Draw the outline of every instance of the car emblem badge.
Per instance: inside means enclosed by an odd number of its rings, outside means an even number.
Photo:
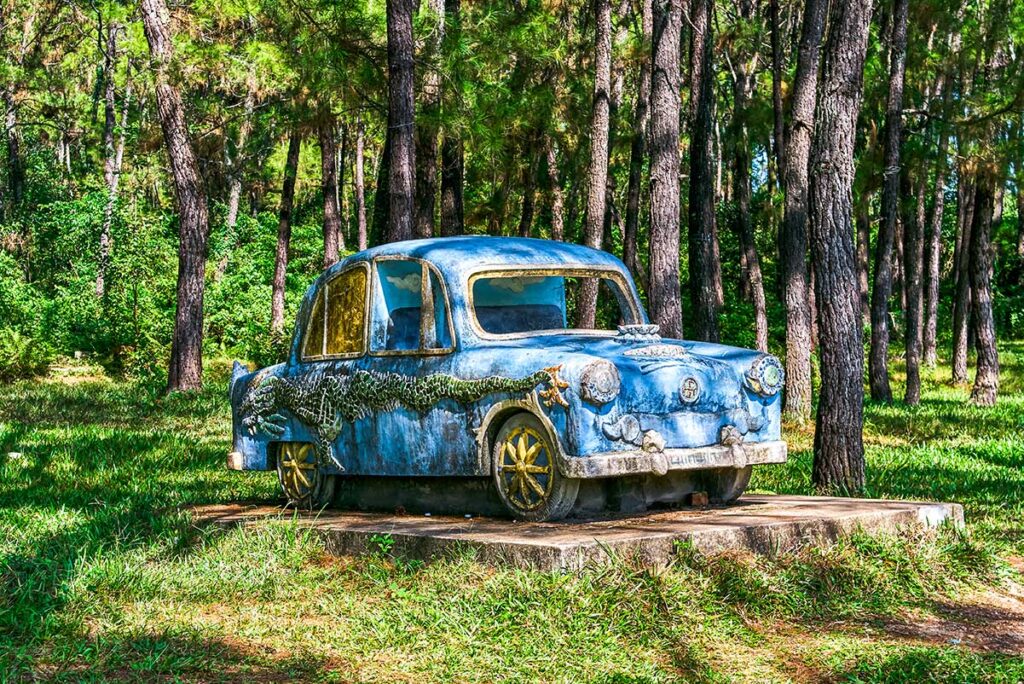
[[[686,403],[695,403],[699,397],[700,391],[699,385],[696,379],[692,377],[687,377],[681,382],[680,395],[681,399]]]

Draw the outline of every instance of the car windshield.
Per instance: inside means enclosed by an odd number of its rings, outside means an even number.
[[[598,276],[573,270],[533,272],[516,270],[508,273],[489,273],[476,276],[471,280],[473,313],[479,326],[485,333],[498,335],[560,330],[565,331],[615,330],[618,325],[638,323],[637,307],[620,274],[610,271],[605,275]],[[597,288],[597,311],[594,323],[580,320],[580,304],[587,288]]]

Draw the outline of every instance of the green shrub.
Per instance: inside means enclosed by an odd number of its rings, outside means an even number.
[[[43,374],[48,370],[51,359],[51,352],[45,345],[34,338],[11,328],[0,328],[0,382],[8,382],[18,379],[27,378]]]

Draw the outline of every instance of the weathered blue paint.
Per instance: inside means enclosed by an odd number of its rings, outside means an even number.
[[[289,361],[251,374],[236,368],[230,390],[234,422],[234,450],[241,455],[241,469],[273,468],[267,452],[270,441],[315,441],[309,427],[287,414],[282,435],[251,434],[243,428],[239,410],[247,392],[268,377],[345,374],[361,369],[418,376],[440,373],[467,380],[495,376],[520,379],[548,366],[561,366],[560,375],[569,385],[562,393],[570,406],[535,404],[535,408],[550,424],[565,458],[640,449],[640,443],[611,438],[607,426],[633,415],[643,432],[656,431],[664,441],[663,449],[686,449],[721,443],[724,427],[739,433],[747,443],[780,439],[781,393],[761,397],[745,380],[745,374],[762,353],[723,345],[656,338],[638,327],[623,333],[564,331],[501,337],[484,334],[474,326],[470,280],[474,274],[497,269],[602,270],[617,275],[635,312],[628,324],[647,324],[633,281],[623,264],[612,255],[578,245],[531,239],[465,236],[387,244],[351,256],[325,271],[308,290],[299,311]],[[353,359],[300,361],[302,333],[318,290],[337,273],[359,262],[390,264],[387,272],[402,275],[411,269],[388,260],[412,257],[430,265],[443,283],[452,322],[451,339],[442,340],[449,353],[392,355],[374,354],[388,347],[384,322],[390,304],[382,304],[382,298],[400,302],[403,295],[375,274],[371,279],[370,352]],[[348,475],[478,476],[490,473],[490,459],[478,434],[490,408],[500,402],[525,399],[525,395],[493,394],[464,406],[445,398],[423,413],[399,406],[342,425],[333,447]],[[618,397],[599,407],[581,397],[580,384],[585,368],[599,359],[613,363],[621,379]],[[435,311],[440,328],[447,330],[440,312]],[[691,393],[681,391],[685,382]]]

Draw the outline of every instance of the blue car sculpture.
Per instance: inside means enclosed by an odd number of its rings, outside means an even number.
[[[698,490],[717,502],[733,502],[747,487],[753,465],[785,462],[787,449],[779,434],[783,368],[774,356],[722,345],[661,338],[645,314],[629,272],[615,256],[583,246],[535,239],[465,236],[385,244],[350,256],[325,271],[308,290],[301,304],[287,362],[252,372],[237,362],[232,372],[233,444],[227,464],[235,470],[275,470],[289,502],[306,508],[330,505],[338,482],[419,478],[426,483],[489,478],[502,504],[516,520],[543,521],[604,508],[631,510],[680,501]],[[597,322],[577,328],[575,304],[586,289],[598,294]]]

